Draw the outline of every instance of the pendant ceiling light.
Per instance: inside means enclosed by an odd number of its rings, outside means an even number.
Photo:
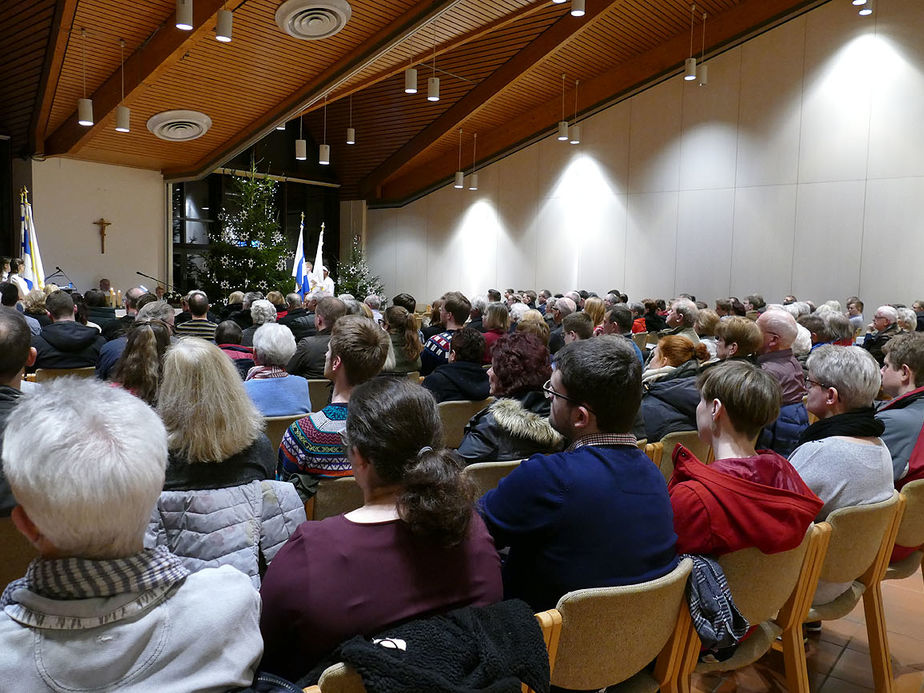
[[[124,105],[124,54],[125,40],[119,39],[120,49],[120,70],[121,92],[121,100],[120,104],[117,108],[116,115],[116,123],[115,130],[124,133],[130,132],[130,109]]]
[[[216,39],[220,42],[226,43],[231,42],[232,38],[233,12],[229,10],[222,9],[217,12]]]
[[[417,69],[410,67],[405,70],[404,76],[405,80],[404,91],[409,94],[416,94],[418,90],[417,85],[418,74],[417,73]]]
[[[275,129],[278,131],[285,131],[286,129],[286,124],[284,123],[277,125]]]
[[[462,138],[462,128],[459,129],[458,150],[458,169],[455,174],[453,187],[456,189],[464,189],[464,172],[462,171],[461,160]]]
[[[562,77],[561,98],[561,119],[558,124],[558,132],[557,139],[560,141],[567,141],[569,138],[568,127],[568,123],[565,117],[565,108],[564,104],[565,100],[565,81],[566,75],[562,72],[561,79]]]
[[[434,102],[439,101],[440,96],[439,91],[440,80],[436,75],[436,33],[434,28],[433,43],[432,75],[428,80],[428,93],[427,100]]]
[[[873,9],[874,0],[867,0],[859,10],[858,13],[861,16],[868,16],[873,13]]]
[[[478,191],[478,175],[475,170],[475,169],[477,138],[477,132],[473,136],[473,156],[472,171],[469,177],[469,184],[468,189],[471,191]]]
[[[697,81],[700,86],[708,86],[708,67],[705,63],[704,54],[705,56],[705,34],[707,13],[703,11],[702,40],[702,46],[700,62],[697,68]]]
[[[176,0],[176,17],[175,26],[179,29],[189,31],[193,29],[193,0]]]
[[[578,94],[579,80],[575,80],[574,114],[573,123],[570,128],[570,144],[575,145],[580,144],[581,130],[581,126],[577,124],[577,120],[576,118],[577,112]]]
[[[327,97],[326,94],[324,98],[323,117],[323,132],[322,143],[319,148],[319,165],[329,165],[330,161],[330,147],[326,141],[326,123],[327,101]]]
[[[89,127],[94,124],[92,100],[86,97],[86,31],[82,27],[81,31],[82,43],[82,74],[83,98],[78,99],[78,125]]]
[[[295,144],[295,156],[296,160],[303,161],[307,159],[307,145],[306,141],[303,137],[303,116],[299,116],[299,136]]]
[[[570,15],[577,17],[581,17],[585,15],[585,0],[572,0]]]
[[[346,144],[351,145],[355,144],[356,139],[355,130],[352,125],[352,94],[350,94],[349,101],[349,125],[347,129]]]
[[[684,80],[691,81],[696,79],[696,66],[697,62],[693,54],[693,40],[695,13],[696,7],[694,3],[691,7],[690,38],[690,56],[685,62],[685,67]]]

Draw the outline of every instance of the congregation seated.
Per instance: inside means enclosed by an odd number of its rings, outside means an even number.
[[[702,343],[706,345],[710,355],[710,360],[717,358],[716,335],[716,329],[720,321],[718,314],[714,310],[702,309],[698,313],[697,318],[694,324],[694,330]]]
[[[305,515],[302,502],[291,485],[274,481],[275,452],[263,430],[263,418],[248,396],[231,362],[211,343],[195,337],[185,337],[169,348],[164,360],[164,372],[157,409],[166,428],[170,452],[163,491],[157,502],[145,543],[148,547],[165,546],[192,571],[207,565],[231,565],[247,574],[258,587],[261,567],[268,563]]]
[[[269,301],[265,299],[256,299],[251,305],[250,311],[251,315],[251,325],[242,330],[242,337],[241,344],[244,346],[253,346],[253,338],[256,331],[262,325],[275,322],[277,313],[274,305]]]
[[[924,478],[924,449],[919,449],[918,442],[924,423],[924,334],[913,332],[895,336],[883,346],[884,364],[881,370],[881,390],[889,399],[879,405],[875,417],[885,425],[881,438],[889,449],[892,460],[894,480],[898,489],[911,481]]]
[[[574,589],[632,584],[653,579],[673,570],[677,562],[670,501],[661,472],[638,448],[631,430],[641,398],[641,364],[625,340],[612,335],[567,344],[558,354],[557,366],[544,389],[551,399],[550,423],[570,443],[566,451],[547,455],[537,454],[522,462],[480,499],[479,508],[499,550],[509,546],[509,555],[503,568],[505,598],[521,598],[537,611],[554,607],[561,596]]]
[[[300,340],[316,333],[314,307],[316,307],[316,299],[307,297],[304,302],[299,293],[290,293],[285,297],[287,309],[285,315],[277,318],[277,322],[289,328],[293,335],[297,344]],[[313,304],[310,311],[309,305]]]
[[[114,370],[112,381],[119,384],[125,389],[151,406],[156,406],[163,370],[163,361],[166,351],[170,344],[170,330],[167,324],[159,320],[140,320],[133,323],[127,334],[125,348]]]
[[[401,374],[420,370],[421,366],[420,354],[423,346],[420,341],[416,317],[405,308],[400,306],[392,306],[384,311],[384,327],[388,334],[391,345],[389,351],[389,356],[382,371]]]
[[[253,348],[241,345],[242,330],[238,324],[231,320],[224,320],[216,326],[215,341],[218,346],[232,361],[242,380],[244,379],[251,368],[255,366]]]
[[[692,300],[685,298],[679,298],[671,303],[665,322],[667,326],[666,331],[662,330],[661,334],[683,336],[690,340],[694,345],[698,345],[700,341],[695,326],[700,311]]]
[[[486,398],[490,391],[489,376],[482,366],[482,359],[485,349],[485,339],[481,332],[469,327],[465,327],[453,333],[450,345],[449,362],[439,366],[421,382],[423,387],[430,391],[437,402],[450,401],[479,401]]]
[[[782,394],[780,413],[777,420],[762,430],[758,443],[759,447],[773,450],[784,456],[789,456],[796,446],[802,433],[808,425],[808,414],[802,400],[806,393],[803,368],[793,353],[793,345],[798,333],[798,326],[794,318],[789,312],[779,309],[770,309],[761,314],[755,322],[764,336],[757,360],[760,367],[774,375],[780,385]]]
[[[162,489],[167,458],[167,433],[154,411],[128,392],[91,379],[62,378],[43,385],[42,389],[20,402],[9,417],[2,448],[3,466],[19,505],[12,511],[14,524],[39,552],[22,579],[10,584],[0,598],[0,678],[6,691],[71,690],[223,691],[250,685],[263,648],[259,630],[260,598],[247,576],[228,565],[191,572],[166,547],[144,548],[142,541],[153,507]]]
[[[286,366],[287,372],[294,375],[299,375],[307,379],[318,379],[326,377],[325,372],[325,357],[333,328],[338,320],[347,314],[347,306],[341,299],[330,296],[326,296],[318,301],[315,317],[316,333],[303,339],[297,343],[296,351]]]
[[[683,335],[668,335],[661,338],[653,351],[646,369],[642,376],[644,391],[641,403],[641,409],[645,424],[646,437],[649,442],[656,442],[669,433],[696,429],[695,415],[699,397],[695,382],[700,370],[699,362],[708,360],[709,354],[705,344],[695,344]]]
[[[360,316],[345,316],[337,319],[327,343],[323,375],[333,383],[331,402],[322,409],[294,422],[285,432],[278,451],[276,479],[294,484],[303,500],[307,501],[316,494],[318,483],[323,479],[352,476],[353,472],[340,436],[346,425],[348,406],[353,388],[374,377],[381,371],[387,357],[389,341],[387,333],[371,320]],[[331,298],[320,301],[318,312],[321,325],[325,324],[322,314],[326,300],[344,302]]]
[[[561,448],[562,439],[549,422],[550,403],[542,387],[552,374],[548,350],[536,335],[523,332],[504,335],[495,343],[491,367],[487,372],[491,393],[496,399],[490,406],[473,416],[466,428],[458,453],[468,464],[479,462],[523,459],[537,453],[555,452]]]
[[[52,321],[47,312],[45,304],[46,294],[41,289],[33,289],[27,293],[23,300],[24,315],[29,317],[38,322],[41,328],[50,325]]]
[[[873,331],[867,334],[862,343],[862,347],[868,351],[876,360],[880,367],[884,364],[884,358],[883,346],[893,337],[899,333],[899,328],[897,322],[898,315],[896,309],[888,304],[877,308],[872,323]]]
[[[214,341],[217,323],[212,321],[208,296],[203,291],[195,290],[189,293],[185,302],[188,307],[188,317],[180,323],[178,315],[175,318],[177,336],[194,336],[209,340]]]
[[[487,364],[491,363],[491,357],[494,343],[503,335],[509,331],[509,311],[505,303],[499,302],[492,302],[487,305],[483,320],[485,347],[482,363]]]
[[[257,329],[253,337],[254,365],[247,373],[244,384],[245,390],[264,417],[306,414],[312,411],[308,384],[304,378],[287,373],[285,366],[296,350],[295,340],[290,330],[284,326],[274,323],[265,323]]]
[[[95,364],[95,373],[97,378],[103,380],[110,379],[127,345],[127,335],[123,334],[104,344],[101,348]],[[138,311],[135,320],[141,322],[155,320],[163,322],[172,334],[173,330],[174,311],[172,307],[164,301],[155,301],[147,301]]]
[[[824,520],[832,511],[845,507],[887,501],[893,493],[893,468],[889,450],[880,438],[884,428],[883,423],[874,417],[873,403],[881,384],[880,373],[874,358],[860,347],[825,345],[815,350],[808,360],[808,411],[820,419],[802,432],[799,444],[789,457],[791,463],[809,487],[825,503],[817,515],[818,522]],[[848,585],[820,583],[815,598],[815,604],[827,603],[841,594]]]
[[[716,350],[716,358],[720,360],[733,359],[742,359],[755,360],[763,344],[763,333],[755,322],[739,316],[729,316],[719,321],[715,328]]]
[[[43,328],[40,334],[32,336],[32,344],[37,350],[37,357],[33,368],[75,368],[95,366],[102,347],[107,342],[97,329],[81,324],[75,318],[75,304],[73,298],[66,292],[58,290],[48,296],[46,300],[46,308],[53,323]]]
[[[32,335],[38,335],[41,333],[43,326],[37,319],[18,310],[18,301],[19,291],[15,284],[5,281],[0,284],[0,305],[5,308],[15,310],[20,313],[24,317]],[[52,323],[46,312],[47,325]]]
[[[36,354],[34,347],[31,347],[31,333],[23,316],[15,309],[0,307],[0,448],[2,448],[4,430],[9,416],[17,404],[22,401],[21,383],[26,367],[34,361]],[[8,517],[16,503],[2,470],[0,467],[0,517]]]
[[[604,333],[604,321],[606,310],[604,301],[598,297],[590,297],[585,300],[583,311],[591,320],[594,337]]]
[[[452,335],[463,327],[470,313],[471,305],[467,298],[460,292],[453,291],[444,294],[440,308],[439,321],[444,327],[444,329],[428,338],[421,353],[421,375],[429,375],[437,366],[448,363]]]
[[[84,297],[88,312],[88,320],[99,326],[101,332],[107,328],[116,318],[115,313],[115,309],[107,305],[107,296],[104,292],[97,289],[92,289],[85,292]]]
[[[551,330],[548,324],[544,319],[541,313],[535,309],[529,309],[523,315],[516,324],[516,332],[528,332],[536,335],[546,347],[549,343]]]
[[[625,304],[617,304],[608,310],[605,317],[603,334],[617,335],[623,337],[633,348],[641,363],[644,363],[644,355],[641,350],[632,338],[633,324],[632,312]]]
[[[678,553],[719,555],[754,546],[768,554],[792,549],[799,545],[822,504],[788,461],[773,451],[755,449],[755,441],[762,427],[776,419],[779,411],[780,387],[772,375],[745,361],[729,360],[705,371],[697,383],[700,395],[696,418],[699,438],[714,450],[716,461],[706,466],[681,445],[673,452],[674,470],[668,486],[672,506]]]
[[[563,321],[577,310],[577,305],[572,298],[565,296],[556,299],[552,311],[552,320],[549,344],[549,350],[553,355],[565,345]]]
[[[363,494],[364,506],[347,514],[302,524],[269,567],[261,588],[263,607],[260,625],[266,647],[260,669],[295,680],[305,673],[343,640],[358,633],[369,637],[388,625],[469,605],[484,606],[502,599],[499,557],[480,517],[473,510],[474,487],[451,454],[441,449],[442,431],[436,404],[425,390],[403,379],[377,378],[357,387],[352,395],[344,435],[348,458]]]

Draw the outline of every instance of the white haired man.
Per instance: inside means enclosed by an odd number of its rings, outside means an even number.
[[[884,356],[883,347],[890,339],[899,333],[897,309],[889,305],[884,305],[877,308],[873,318],[872,324],[874,331],[867,334],[861,346],[869,352],[876,360],[881,368],[884,362]]]
[[[143,550],[143,537],[155,503],[163,488],[167,455],[167,433],[155,412],[128,392],[93,380],[58,379],[19,403],[8,419],[2,450],[3,468],[19,504],[13,511],[13,523],[39,552],[22,579],[9,583],[0,600],[0,679],[18,690],[96,690],[219,691],[250,685],[263,648],[259,627],[260,598],[246,575],[228,565],[191,573],[165,547]]]
[[[366,296],[363,302],[368,306],[372,313],[372,318],[377,324],[382,325],[383,323],[383,317],[381,311],[381,298],[375,294],[371,294]]]
[[[700,343],[699,337],[696,332],[694,327],[700,311],[692,300],[685,298],[679,298],[671,303],[670,310],[666,318],[666,322],[669,328],[661,333],[666,334],[677,335],[686,337],[696,345]]]
[[[566,296],[556,300],[552,311],[553,327],[550,333],[549,344],[550,353],[554,354],[565,345],[562,323],[564,318],[576,311],[577,306],[573,299]]]
[[[800,436],[808,425],[808,414],[802,400],[806,393],[803,368],[793,354],[792,346],[798,334],[797,322],[790,313],[781,309],[769,309],[757,318],[756,323],[763,335],[763,344],[759,351],[758,365],[775,376],[780,385],[782,397],[779,418],[761,432],[758,444],[759,448],[771,449],[785,457],[795,448]]]

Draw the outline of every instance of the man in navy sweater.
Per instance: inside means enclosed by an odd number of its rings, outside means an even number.
[[[638,449],[631,431],[641,398],[641,365],[629,342],[618,336],[603,336],[571,343],[558,352],[554,374],[545,386],[546,396],[552,399],[549,423],[571,443],[563,453],[533,456],[523,462],[480,500],[479,508],[498,548],[511,548],[503,569],[505,598],[523,598],[538,612],[555,606],[562,595],[576,589],[640,583],[659,577],[673,569],[677,563],[671,506],[664,479],[656,466]]]

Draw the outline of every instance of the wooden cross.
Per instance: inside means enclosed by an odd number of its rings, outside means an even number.
[[[106,228],[112,223],[102,218],[92,223],[94,223],[100,227],[99,231],[101,239],[101,253],[104,254],[105,252],[105,246]]]

